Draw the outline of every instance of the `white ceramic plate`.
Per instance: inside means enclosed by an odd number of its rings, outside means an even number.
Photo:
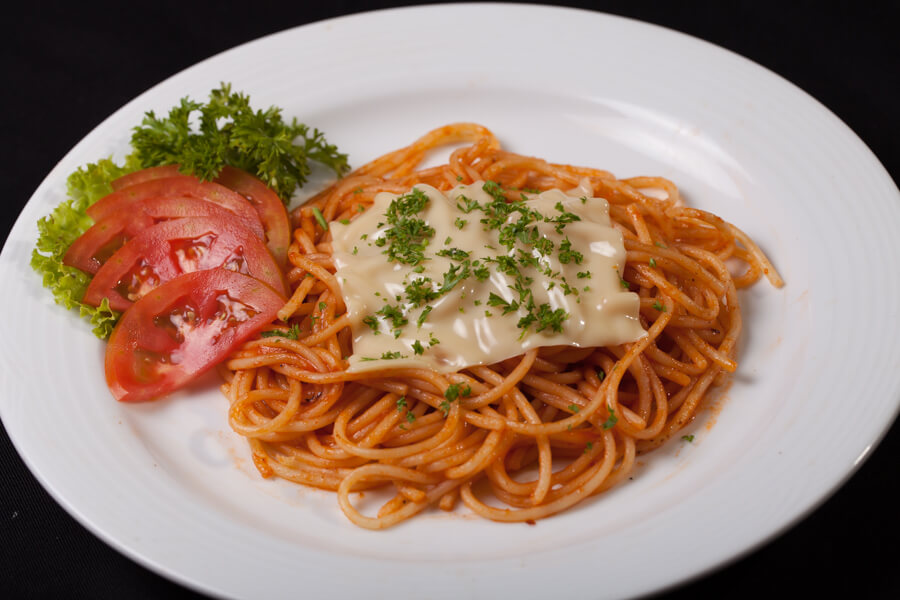
[[[898,410],[900,345],[895,336],[878,337],[882,322],[900,319],[898,304],[875,300],[898,296],[898,271],[878,269],[871,256],[890,266],[900,263],[900,248],[893,236],[900,225],[898,189],[863,143],[825,108],[790,84],[745,59],[681,34],[620,18],[567,9],[504,5],[444,5],[364,14],[317,23],[258,40],[207,60],[153,88],[111,116],[72,150],[37,188],[0,255],[0,310],[19,318],[3,320],[0,338],[0,413],[11,438],[31,469],[62,505],[96,534],[135,560],[183,584],[217,595],[239,598],[366,594],[368,598],[407,597],[539,597],[561,583],[571,596],[620,597],[651,592],[711,569],[769,539],[806,514],[844,481],[885,433]],[[739,373],[721,401],[692,424],[693,444],[676,441],[644,459],[632,482],[536,526],[499,524],[434,511],[384,533],[359,530],[345,521],[332,495],[258,477],[243,443],[226,426],[226,404],[211,378],[165,402],[136,406],[115,404],[105,387],[102,372],[103,346],[76,315],[56,306],[28,266],[37,220],[64,199],[65,176],[78,166],[108,155],[124,156],[131,129],[146,110],[165,111],[186,94],[201,100],[222,81],[230,81],[260,108],[273,105],[324,131],[357,165],[449,121],[477,121],[491,128],[509,149],[558,161],[603,167],[620,176],[658,174],[676,181],[691,204],[738,224],[761,244],[789,283],[780,291],[763,282],[742,296],[746,322]],[[866,398],[866,410],[846,410],[847,398]],[[869,295],[874,280],[884,289]]]

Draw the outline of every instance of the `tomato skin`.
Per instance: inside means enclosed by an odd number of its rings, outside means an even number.
[[[160,197],[141,200],[133,203],[129,211],[114,214],[106,217],[93,225],[70,246],[63,259],[64,264],[78,268],[91,274],[95,274],[111,255],[128,241],[144,230],[165,220],[180,218],[206,216],[239,219],[238,215],[218,204],[190,197]]]
[[[246,171],[230,166],[225,166],[216,181],[247,198],[257,211],[266,233],[266,242],[273,256],[281,267],[286,266],[288,247],[291,241],[291,231],[289,218],[285,205],[274,191],[261,180]]]
[[[162,166],[151,167],[130,173],[113,180],[110,184],[113,190],[116,191],[126,187],[154,179],[182,175],[179,170],[179,165],[174,164]]]
[[[136,302],[124,313],[112,333],[107,346],[105,358],[105,373],[108,386],[113,396],[120,402],[143,402],[157,399],[182,387],[227,357],[237,346],[274,320],[285,299],[280,294],[255,278],[221,268],[216,268],[183,274],[163,284]]]
[[[238,268],[245,268],[248,274],[261,280],[281,294],[286,295],[287,291],[281,271],[262,241],[233,219],[214,216],[167,220],[143,230],[118,250],[97,270],[82,299],[84,303],[98,306],[104,297],[109,299],[111,309],[122,311],[128,309],[136,298],[185,272],[214,268],[234,259]],[[121,282],[126,281],[134,276],[139,289],[129,289],[135,298],[131,299],[122,294]]]
[[[151,227],[154,223],[153,218],[137,210],[134,214],[124,213],[113,215],[93,225],[73,242],[66,252],[63,258],[63,263],[94,275],[111,255],[135,235],[137,231]]]
[[[215,182],[243,196],[255,209],[264,230],[264,238],[269,248],[279,265],[285,267],[287,259],[287,252],[291,239],[291,227],[286,207],[276,193],[257,177],[239,168],[226,165],[221,171]],[[182,176],[179,165],[165,165],[163,166],[151,167],[125,175],[113,181],[111,185],[115,192],[131,186],[158,179]]]
[[[155,198],[194,198],[218,204],[238,215],[240,220],[263,240],[265,233],[256,210],[245,197],[219,184],[212,182],[202,182],[193,176],[178,175],[178,176],[154,178],[124,187],[105,196],[86,209],[86,213],[96,222],[113,215],[133,211],[135,203]]]

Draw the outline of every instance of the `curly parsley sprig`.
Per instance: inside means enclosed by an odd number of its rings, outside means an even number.
[[[310,160],[322,163],[340,176],[349,169],[347,157],[326,141],[323,133],[293,119],[289,123],[283,120],[280,108],[272,107],[265,110],[254,110],[247,95],[232,91],[230,84],[222,83],[220,87],[211,91],[206,104],[185,97],[162,118],[151,111],[146,114],[141,125],[134,128],[131,143],[135,157],[142,167],[180,163],[183,171],[205,180],[214,179],[225,165],[230,165],[255,174],[273,188],[286,204],[296,189],[305,183],[310,173]]]

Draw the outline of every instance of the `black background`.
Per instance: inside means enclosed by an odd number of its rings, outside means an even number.
[[[336,2],[310,7],[300,2],[140,3],[28,3],[5,7],[0,56],[3,118],[0,168],[4,184],[3,239],[36,187],[64,154],[112,112],[156,83],[209,56],[264,35],[320,19],[403,3]],[[900,171],[900,124],[897,107],[900,85],[896,9],[885,8],[890,4],[797,2],[612,2],[562,3],[640,19],[699,37],[752,59],[806,90],[848,124],[869,145],[897,182]],[[900,455],[900,427],[895,425],[876,451],[843,488],[799,524],[771,542],[726,567],[660,595],[666,598],[724,597],[745,598],[786,594],[849,594],[853,597],[900,597],[900,570],[896,563],[900,527],[897,459]],[[197,595],[148,571],[115,552],[69,517],[44,491],[23,465],[4,431],[0,430],[0,592],[6,597],[43,598],[191,598]],[[847,410],[864,410],[865,398],[847,398]],[[823,376],[866,377],[865,373],[823,374]],[[690,552],[691,541],[685,539],[684,552]],[[300,578],[296,595],[304,596]]]

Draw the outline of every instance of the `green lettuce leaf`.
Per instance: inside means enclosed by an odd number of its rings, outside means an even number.
[[[55,208],[52,213],[38,221],[39,238],[32,253],[31,266],[41,276],[43,285],[51,290],[57,303],[69,309],[77,308],[81,316],[88,319],[94,327],[93,332],[103,340],[109,336],[120,314],[110,308],[106,299],[98,308],[82,303],[81,299],[92,277],[78,269],[64,265],[62,259],[70,245],[94,223],[84,211],[102,197],[111,192],[110,181],[133,170],[135,165],[119,166],[110,159],[104,159],[79,169],[70,175],[67,182],[68,199]]]

